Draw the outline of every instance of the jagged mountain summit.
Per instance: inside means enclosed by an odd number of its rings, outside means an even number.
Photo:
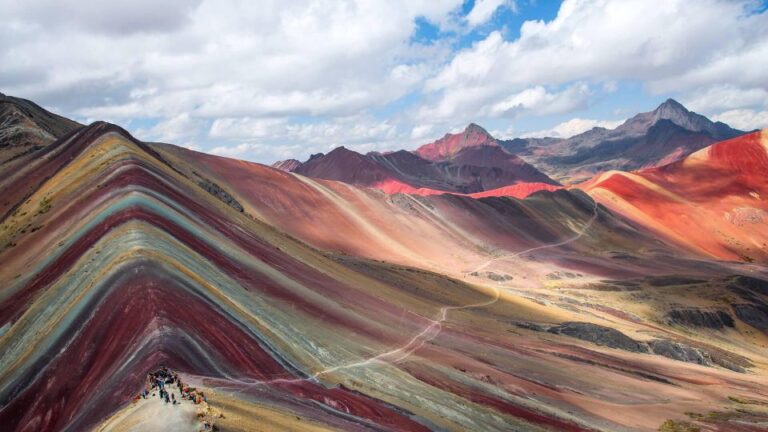
[[[612,170],[632,170],[662,165],[682,158],[715,142],[732,138],[746,133],[719,122],[713,122],[703,116],[690,111],[674,99],[669,99],[652,111],[638,114],[612,130],[598,127],[567,139],[527,139],[521,138],[500,142],[504,148],[522,157],[554,178],[566,182],[582,181],[597,173]]]
[[[273,167],[314,178],[339,181],[360,186],[373,187],[389,193],[409,193],[428,195],[444,193],[473,194],[481,193],[487,196],[498,194],[522,197],[539,190],[555,190],[559,184],[520,158],[503,150],[485,130],[473,123],[461,134],[449,135],[425,151],[419,150],[412,152],[404,150],[386,153],[372,152],[364,155],[341,146],[326,154],[317,154],[300,164],[291,160],[276,162]]]
[[[441,161],[450,160],[461,151],[469,147],[486,146],[499,146],[498,141],[493,137],[482,127],[474,123],[470,123],[463,132],[452,134],[448,133],[442,138],[432,143],[426,144],[418,148],[414,153],[428,160],[435,161]]]
[[[389,193],[402,192],[428,194],[441,192],[503,194],[503,190],[491,191],[505,187],[519,197],[553,185],[580,182],[598,173],[611,170],[632,170],[663,165],[680,159],[715,142],[732,138],[746,133],[690,111],[674,99],[668,99],[653,111],[637,114],[613,130],[597,127],[567,139],[553,138],[518,138],[507,140],[497,139],[479,125],[471,123],[461,132],[448,134],[411,152],[401,151],[391,153],[362,155],[348,149],[337,149],[325,155],[315,155],[303,163],[291,159],[273,164],[277,168],[317,178],[337,180],[362,186],[376,187]],[[504,162],[494,164],[495,159]]]

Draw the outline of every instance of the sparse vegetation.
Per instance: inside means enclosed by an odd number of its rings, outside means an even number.
[[[768,405],[768,403],[757,400],[747,399],[741,397],[735,396],[728,396],[728,399],[736,403],[746,405]]]
[[[700,427],[688,422],[682,421],[676,421],[671,419],[668,419],[657,429],[661,432],[700,432]]]
[[[37,212],[39,215],[47,213],[51,209],[52,205],[50,197],[45,196],[40,202],[39,205]]]

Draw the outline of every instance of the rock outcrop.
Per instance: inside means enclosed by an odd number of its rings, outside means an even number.
[[[712,359],[708,353],[699,349],[680,343],[663,339],[658,339],[647,342],[653,353],[659,355],[676,360],[680,361],[708,366],[712,366]]]
[[[567,322],[553,327],[548,330],[551,333],[568,336],[587,341],[600,345],[632,352],[648,352],[648,348],[644,345],[634,340],[618,330],[590,323],[582,322]]]
[[[226,204],[238,211],[242,213],[244,210],[243,206],[230,194],[225,190],[215,183],[214,183],[209,180],[204,179],[197,182],[199,186]]]
[[[734,312],[739,319],[751,326],[763,331],[768,331],[768,306],[764,305],[746,304],[733,305]]]
[[[673,309],[666,313],[666,321],[670,324],[679,325],[689,327],[696,327],[714,329],[720,330],[726,327],[734,327],[734,320],[727,312],[720,310],[711,310],[692,308],[683,308],[681,309]]]

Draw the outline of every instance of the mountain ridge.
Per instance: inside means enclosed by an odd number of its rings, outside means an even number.
[[[475,123],[470,123],[459,133],[447,133],[440,139],[420,146],[409,152],[429,162],[462,165],[462,151],[466,157],[474,148],[497,147],[522,160],[543,174],[525,182],[552,184],[561,182],[572,183],[583,181],[600,172],[610,170],[631,170],[660,165],[682,158],[712,143],[742,135],[744,131],[736,130],[721,122],[713,122],[701,115],[690,111],[677,101],[670,97],[653,110],[635,115],[613,129],[596,127],[568,138],[515,138],[503,140],[493,137],[487,130]],[[345,175],[342,160],[335,163],[325,159],[325,171],[303,166],[324,155],[315,155],[304,163],[279,161],[272,166],[312,177],[340,180],[349,183],[375,187],[376,181],[362,181],[353,174]],[[489,190],[488,188],[481,190],[443,186],[432,186],[410,179],[398,178],[398,174],[384,174],[381,169],[366,162],[360,162],[381,177],[378,181],[397,181],[415,190],[424,187],[448,192],[477,193]],[[379,154],[372,152],[365,156],[374,158],[390,168],[398,169],[386,160],[393,152]],[[473,166],[490,166],[475,159]],[[497,184],[493,188],[513,185],[513,183],[503,185]],[[424,172],[419,177],[429,177]],[[530,173],[530,168],[521,168]]]
[[[700,238],[713,237],[721,249],[708,250],[659,230],[679,208],[667,207],[652,222],[623,212],[609,196],[576,188],[534,192],[525,198],[389,194],[332,180],[312,179],[255,163],[211,155],[168,144],[142,142],[117,125],[99,122],[66,132],[43,148],[0,166],[0,214],[0,416],[0,424],[13,431],[132,429],[135,419],[153,419],[170,410],[187,413],[190,425],[205,421],[222,430],[304,430],[309,427],[356,432],[450,430],[655,430],[672,418],[685,418],[711,430],[760,430],[768,415],[762,412],[766,371],[763,310],[768,309],[768,273],[743,261],[723,261],[756,246],[719,236],[716,230],[731,223],[756,237],[767,235],[759,213],[745,208],[765,205],[750,192],[764,194],[768,143],[744,136],[746,145],[718,144],[665,167],[655,168],[640,183],[667,197],[686,192],[697,206],[711,207],[721,226],[703,226]],[[165,365],[205,399],[198,404],[181,399],[182,408],[138,395],[147,387],[147,373]],[[472,146],[464,156],[501,164],[497,146]],[[709,186],[721,192],[707,200],[707,186],[688,181],[701,171],[718,174]],[[394,167],[416,162],[446,168],[407,152],[394,152]],[[640,176],[613,172],[605,180]],[[356,159],[360,156],[341,149],[340,155]],[[764,255],[748,254],[762,264]]]
[[[701,115],[690,111],[671,97],[652,111],[636,114],[614,129],[595,128],[566,139],[544,142],[533,139],[517,139],[504,141],[500,144],[507,149],[513,151],[554,178],[571,183],[585,180],[601,171],[612,170],[633,170],[651,166],[657,166],[686,156],[715,142],[743,135],[744,131],[734,129],[721,122],[713,122]],[[673,137],[662,142],[653,138],[664,134]],[[631,158],[624,158],[625,153]],[[584,164],[588,159],[592,162]]]
[[[507,186],[527,184],[529,186],[507,189],[522,197],[527,193],[559,184],[520,158],[504,151],[497,145],[476,144],[458,150],[450,159],[434,161],[422,157],[417,153],[403,150],[385,153],[372,152],[364,155],[340,146],[326,154],[314,155],[306,162],[296,163],[281,161],[271,166],[313,178],[340,181],[356,185],[377,188],[389,193],[401,192],[423,194],[452,193],[469,194],[499,190]]]

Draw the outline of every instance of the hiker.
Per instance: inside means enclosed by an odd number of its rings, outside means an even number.
[[[175,398],[175,394],[171,394],[172,403],[175,405],[177,403]]]

